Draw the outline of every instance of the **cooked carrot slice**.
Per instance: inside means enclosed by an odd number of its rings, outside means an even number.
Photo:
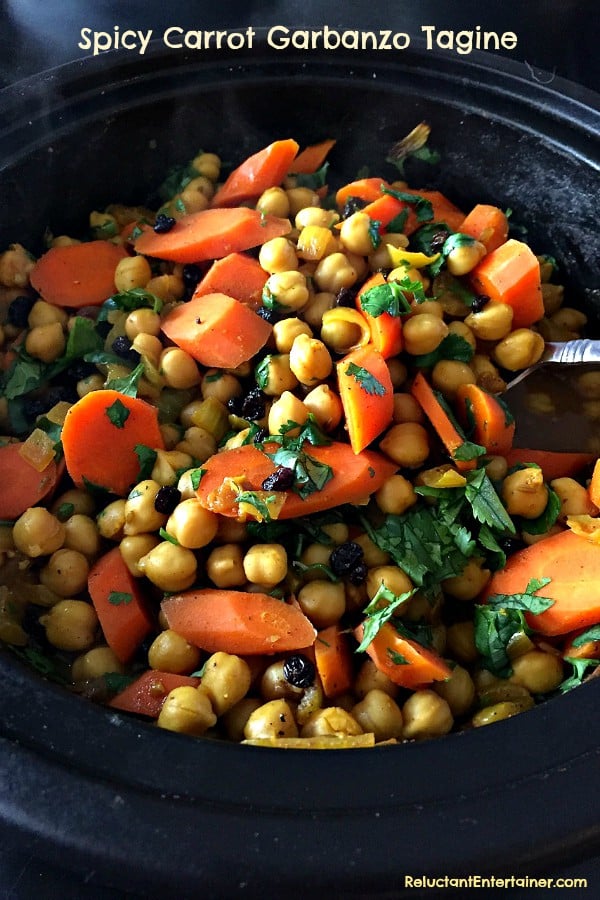
[[[41,256],[30,273],[30,281],[33,288],[49,303],[63,307],[75,308],[100,305],[116,292],[114,277],[117,264],[128,255],[124,247],[102,240],[98,240],[85,243],[54,247]]]

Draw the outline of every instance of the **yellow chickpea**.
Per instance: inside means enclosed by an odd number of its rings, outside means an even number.
[[[375,494],[375,500],[379,508],[383,512],[387,514],[401,515],[405,512],[417,502],[417,496],[410,481],[400,474],[396,474],[391,476],[386,480]]]
[[[298,268],[298,259],[295,248],[291,241],[285,237],[278,237],[270,240],[263,244],[259,252],[259,262],[262,268],[270,274],[287,272]]]
[[[448,333],[448,327],[443,320],[429,313],[424,313],[408,318],[403,327],[403,335],[406,353],[417,355],[429,353],[435,350]]]
[[[151,266],[145,256],[137,255],[130,257],[126,257],[119,261],[115,270],[114,282],[118,292],[123,292],[137,288],[144,288],[150,280],[152,276]]]
[[[342,582],[333,583],[329,581],[318,579],[314,579],[303,586],[298,594],[298,603],[305,614],[317,628],[325,628],[338,622],[344,613],[346,604],[344,586]]]
[[[302,311],[302,316],[304,320],[312,329],[316,329],[320,328],[323,318],[324,313],[335,306],[335,294],[328,291],[321,291],[310,295],[308,302]]]
[[[366,582],[367,594],[370,600],[373,599],[382,586],[397,596],[412,591],[413,587],[412,581],[400,567],[392,565],[384,565],[369,569]]]
[[[187,674],[197,669],[200,661],[200,650],[191,644],[182,636],[173,630],[167,628],[155,638],[148,650],[148,665],[153,669],[178,674]]]
[[[354,213],[343,221],[341,227],[339,234],[343,249],[362,256],[367,256],[372,253],[376,248],[373,240],[372,231],[372,220],[366,212],[359,211]]]
[[[166,531],[176,539],[181,546],[191,549],[198,549],[208,545],[214,538],[217,532],[218,524],[218,515],[202,507],[196,498],[190,498],[180,502],[167,520]]]
[[[158,544],[139,560],[138,565],[141,572],[154,584],[161,589],[169,592],[184,590],[190,587],[195,580],[197,569],[197,560],[192,550],[175,545],[168,541],[163,541]]]
[[[421,689],[414,692],[407,700],[402,708],[402,712],[404,723],[404,737],[417,740],[445,735],[451,730],[453,723],[453,716],[447,701],[432,690],[428,689]]]
[[[184,390],[199,384],[201,380],[201,375],[197,364],[193,357],[185,351],[177,347],[168,347],[161,353],[159,361],[159,369],[168,387]]]
[[[30,507],[17,520],[14,525],[12,534],[15,547],[22,553],[31,558],[52,554],[63,545],[65,537],[65,527],[58,518],[42,507]]]
[[[563,661],[558,654],[546,652],[537,649],[533,649],[512,660],[513,673],[510,677],[510,682],[524,687],[533,694],[542,694],[555,690],[563,680]]]
[[[486,254],[486,247],[480,242],[475,240],[473,243],[467,243],[453,248],[448,255],[446,261],[448,271],[453,275],[457,277],[465,275],[473,269],[477,264]]]
[[[283,545],[274,543],[270,544],[256,544],[249,548],[243,559],[243,568],[247,579],[254,584],[262,585],[271,588],[284,579],[287,573],[287,554]]]
[[[237,704],[246,694],[250,687],[252,679],[252,672],[247,662],[237,655],[221,652],[217,652],[210,656],[203,667],[202,685],[208,696],[215,712],[219,717],[227,712]]]
[[[444,592],[458,599],[466,601],[475,599],[481,592],[491,577],[491,572],[482,566],[482,560],[471,558],[468,561],[463,570],[460,574],[444,580],[443,585]]]
[[[157,726],[164,729],[193,736],[200,736],[216,723],[217,719],[207,694],[200,688],[185,685],[176,688],[167,695],[160,712],[157,722]]]
[[[293,711],[287,700],[281,698],[269,701],[251,712],[244,728],[244,736],[246,740],[291,737],[298,737],[298,730]]]
[[[181,191],[180,198],[184,205],[187,213],[199,212],[206,209],[214,193],[214,188],[211,182],[204,177],[201,176],[191,180]]]
[[[117,673],[122,674],[125,668],[112,649],[107,646],[100,646],[94,648],[79,656],[74,660],[71,669],[71,677],[74,683],[95,679],[109,673]]]
[[[558,521],[564,522],[568,516],[588,515],[595,516],[598,514],[598,509],[590,499],[589,494],[586,488],[574,479],[569,477],[561,477],[551,481],[550,486],[557,495],[560,501],[561,506]]]
[[[455,320],[448,323],[448,330],[450,334],[455,334],[459,336],[464,340],[475,350],[477,343],[475,335],[473,331],[465,322]]]
[[[528,467],[516,471],[505,478],[502,484],[501,494],[505,507],[510,515],[519,515],[528,519],[534,519],[541,515],[546,507],[548,500],[548,490],[544,482],[544,476],[542,470],[536,467]]]
[[[301,187],[293,187],[286,191],[289,204],[289,214],[294,217],[303,209],[307,207],[314,207],[319,205],[320,199],[317,193],[309,188]]]
[[[276,308],[281,308],[287,311],[296,311],[302,309],[309,300],[309,291],[305,275],[297,270],[283,270],[270,275],[266,282],[263,294],[272,298],[273,303],[277,304]]]
[[[121,540],[119,545],[122,558],[132,575],[138,578],[143,576],[143,572],[139,567],[139,561],[160,543],[159,538],[154,534],[137,534],[125,537]]]
[[[330,229],[335,224],[339,221],[339,215],[334,211],[324,209],[320,207],[305,207],[297,213],[294,221],[295,227],[300,230],[305,227],[312,226],[321,227]]]
[[[392,426],[380,443],[380,449],[396,463],[400,466],[410,468],[416,468],[423,464],[429,455],[430,450],[428,434],[425,428],[418,423],[410,422],[404,422]]]
[[[320,428],[327,432],[332,431],[338,426],[341,421],[343,414],[343,410],[341,401],[338,395],[326,384],[320,384],[311,390],[304,398],[303,402],[308,411],[314,416]]]
[[[117,540],[121,538],[123,534],[125,523],[126,500],[120,499],[108,504],[97,516],[96,521],[99,532],[102,537],[109,539]]]
[[[336,295],[342,288],[350,287],[356,282],[358,275],[357,270],[351,265],[347,256],[340,252],[336,252],[329,255],[319,262],[315,270],[314,277],[315,282],[319,291],[330,292]]]
[[[192,161],[192,166],[199,174],[204,176],[211,181],[215,182],[219,179],[221,166],[221,160],[219,156],[213,153],[199,153]]]
[[[152,293],[164,302],[169,303],[183,299],[185,291],[185,286],[182,277],[174,274],[166,274],[153,277],[145,286],[148,291]]]
[[[287,218],[290,213],[290,202],[284,189],[280,187],[272,187],[263,192],[256,203],[256,209],[263,214],[276,216],[282,218]]]
[[[56,648],[68,651],[80,651],[88,649],[94,642],[98,624],[98,619],[93,606],[87,602],[69,599],[63,600],[56,604],[46,613],[38,619],[45,629],[48,641]]]
[[[25,350],[29,355],[46,363],[52,362],[63,354],[66,346],[66,340],[63,328],[60,322],[53,322],[46,324],[37,326],[31,329],[27,334],[25,342]]]
[[[160,334],[161,326],[160,316],[151,309],[147,308],[140,308],[129,313],[125,322],[125,332],[127,336],[132,342],[141,334],[146,334],[156,338]],[[155,351],[155,347],[153,345],[153,355]]]
[[[40,326],[59,322],[62,328],[66,327],[68,320],[68,315],[65,310],[48,303],[43,300],[39,300],[34,303],[28,317],[28,325],[30,329]]]
[[[373,689],[367,693],[359,703],[354,706],[351,712],[353,717],[365,733],[374,733],[376,742],[401,738],[403,730],[403,721],[401,709],[392,697],[383,690]]]
[[[72,597],[86,589],[89,570],[89,563],[85,556],[80,552],[66,548],[61,548],[53,553],[46,564],[39,572],[40,582],[56,594],[62,597]]]
[[[268,423],[269,433],[273,435],[279,434],[282,426],[286,426],[291,422],[301,426],[307,421],[308,417],[309,411],[302,401],[289,391],[284,391],[281,396],[271,406],[268,417]],[[289,436],[293,436],[299,432],[299,428],[294,428],[287,432]]]
[[[470,366],[465,363],[454,360],[440,360],[434,367],[431,374],[432,384],[438,390],[448,399],[453,399],[459,387],[463,384],[472,384],[476,382],[476,377]]]
[[[290,368],[300,383],[308,386],[312,386],[325,380],[331,372],[333,365],[331,357],[324,343],[320,340],[310,337],[305,334],[299,334],[294,341],[290,353]]]
[[[296,317],[291,317],[278,320],[273,327],[273,336],[277,350],[282,354],[289,354],[295,339],[301,335],[312,337],[312,331],[310,327],[307,323]]]
[[[213,549],[208,556],[206,563],[206,573],[215,586],[219,588],[226,588],[239,587],[245,584],[246,578],[243,562],[243,552],[238,543],[227,543]]]
[[[155,505],[156,497],[161,486],[158,482],[152,479],[147,479],[138,483],[130,493],[125,503],[125,510],[124,533],[130,535],[155,531],[164,525],[166,521],[166,516],[156,510]]]
[[[501,340],[509,334],[512,326],[513,316],[513,310],[510,305],[496,301],[490,300],[480,312],[472,312],[465,318],[464,322],[479,340],[490,341]]]
[[[366,659],[361,666],[356,677],[354,685],[354,693],[358,698],[363,699],[370,691],[374,690],[383,691],[389,696],[393,698],[398,696],[400,689],[388,676],[379,670],[371,659]]]
[[[540,360],[545,348],[544,337],[528,328],[520,328],[513,331],[497,344],[493,351],[493,359],[501,367],[511,371],[515,371],[528,368]]]
[[[393,394],[393,419],[394,423],[411,422],[424,423],[425,417],[422,408],[411,394],[402,392]]]

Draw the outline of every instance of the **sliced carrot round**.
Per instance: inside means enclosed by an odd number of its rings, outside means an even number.
[[[15,520],[30,507],[35,506],[47,497],[56,486],[58,475],[58,468],[53,459],[40,473],[23,457],[20,451],[23,445],[21,442],[13,442],[0,447],[0,519],[9,520]]]

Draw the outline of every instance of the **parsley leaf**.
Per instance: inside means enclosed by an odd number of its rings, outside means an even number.
[[[345,374],[353,377],[362,389],[369,395],[384,396],[386,393],[386,387],[366,369],[351,362],[346,366]]]
[[[139,461],[140,471],[137,481],[145,480],[150,477],[156,461],[157,455],[156,451],[142,444],[137,444],[134,449]]]
[[[327,174],[330,164],[326,160],[320,168],[313,173],[308,174],[302,173],[298,173],[294,175],[297,187],[303,187],[315,190],[325,186],[327,182]]]
[[[130,604],[133,598],[131,593],[127,592],[115,591],[110,591],[108,598],[108,602],[112,605],[117,606]]]
[[[449,333],[443,339],[436,349],[430,353],[413,356],[413,361],[420,368],[427,368],[432,367],[437,364],[440,360],[454,360],[467,363],[471,360],[475,352],[474,348],[460,335],[455,333]]]
[[[415,593],[416,589],[396,595],[382,582],[370,603],[364,609],[365,617],[363,635],[361,642],[356,652],[364,652],[376,636],[382,627]]]
[[[563,659],[573,667],[573,672],[571,676],[566,679],[559,685],[558,689],[562,694],[582,684],[586,673],[587,669],[593,666],[600,666],[600,660],[596,659],[578,658],[566,657]]]
[[[113,295],[105,301],[100,312],[99,320],[102,321],[108,318],[108,313],[115,310],[126,312],[130,312],[142,308],[150,308],[156,313],[160,313],[164,305],[162,300],[154,294],[144,288],[138,287]]]
[[[594,625],[587,629],[576,637],[571,642],[573,647],[580,647],[591,641],[600,641],[600,625]]]
[[[207,470],[201,468],[197,468],[190,471],[190,479],[193,490],[197,490],[200,484],[202,478]]]
[[[395,317],[412,311],[407,292],[413,292],[413,288],[417,285],[422,289],[422,282],[411,282],[408,278],[401,281],[391,281],[382,285],[378,285],[365,292],[360,299],[361,308],[376,318],[385,312]]]
[[[120,429],[124,427],[126,422],[130,415],[130,410],[117,398],[110,406],[106,408],[105,412],[111,423],[116,427]]]
[[[368,228],[368,232],[373,248],[377,249],[381,243],[381,238],[380,234],[381,222],[377,220],[370,220]]]
[[[263,389],[267,386],[269,378],[269,373],[272,361],[272,355],[267,355],[256,366],[254,374],[256,384],[259,388]]]
[[[478,521],[487,525],[493,530],[501,534],[516,534],[516,527],[507,513],[484,468],[466,473],[467,483],[464,494],[471,505],[473,515]]]
[[[474,612],[474,636],[476,648],[481,655],[483,667],[500,678],[508,678],[512,673],[512,665],[507,652],[507,648],[516,635],[523,633],[527,634],[529,630],[523,614],[520,610],[512,609],[493,609],[488,606],[476,605]]]
[[[137,397],[138,386],[140,380],[144,374],[144,365],[141,361],[128,375],[108,381],[106,385],[106,389],[111,389],[130,397]]]
[[[269,506],[277,500],[276,494],[266,494],[263,492],[259,493],[254,491],[240,491],[235,498],[235,502],[239,504],[242,503],[247,504],[255,509],[260,519],[269,523],[272,519]]]
[[[551,582],[551,578],[544,578],[540,579],[531,579],[528,583],[523,593],[517,593],[508,595],[504,594],[489,595],[487,605],[494,609],[509,609],[525,611],[534,615],[538,615],[554,605],[555,600],[539,596],[536,592]]]
[[[432,202],[420,195],[395,190],[382,185],[382,193],[392,195],[395,199],[408,204],[414,206],[416,217],[418,222],[429,222],[433,220],[434,216]]]
[[[395,651],[388,647],[386,650],[388,656],[391,660],[393,664],[398,665],[409,665],[408,661],[403,655],[396,651]]]
[[[334,476],[331,467],[311,457],[303,448],[304,443],[308,443],[314,446],[321,446],[331,444],[330,440],[319,428],[313,415],[309,414],[307,421],[296,436],[292,438],[288,432],[297,430],[298,423],[290,421],[281,427],[279,435],[271,435],[266,439],[266,443],[280,443],[280,448],[275,452],[265,453],[276,465],[291,469],[294,473],[294,484],[292,488],[303,499],[324,486]]]

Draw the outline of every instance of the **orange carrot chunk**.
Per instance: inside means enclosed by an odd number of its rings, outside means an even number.
[[[319,170],[323,165],[328,154],[337,141],[333,139],[328,139],[318,143],[307,147],[300,152],[293,161],[289,170],[289,174],[313,174]]]
[[[472,416],[474,429],[472,438],[474,442],[485,447],[488,453],[505,457],[511,450],[515,431],[515,423],[496,397],[474,384],[463,384],[457,390],[456,397],[458,412],[458,417],[463,424],[467,424]]]
[[[166,336],[202,364],[209,367],[234,368],[253,357],[266,343],[272,333],[272,326],[241,302],[224,294],[214,293],[197,297],[174,308],[162,321],[162,330]]]
[[[421,197],[430,202],[432,209],[432,217],[430,221],[437,222],[445,222],[452,231],[458,231],[465,217],[463,212],[443,194],[436,190],[404,188],[400,192]]]
[[[366,450],[356,455],[348,444],[333,442],[325,446],[304,445],[303,450],[308,456],[331,468],[331,477],[320,490],[316,490],[303,499],[291,490],[286,492],[286,499],[278,518],[287,519],[322,511],[361,499],[379,489],[385,480],[397,470],[397,466],[377,452]],[[276,465],[264,452],[254,445],[247,445],[219,452],[201,465],[205,471],[196,492],[202,506],[229,517],[236,517],[240,514],[238,506],[230,492],[221,490],[228,479],[241,478],[242,489],[256,491],[261,489],[263,481],[275,471]],[[266,444],[266,451],[273,453],[279,448],[274,444]]]
[[[386,622],[380,629],[371,643],[367,646],[366,651],[378,669],[395,683],[409,689],[414,689],[436,681],[444,681],[450,676],[451,670],[444,660],[436,652],[421,645],[415,641],[401,636],[390,622]],[[362,624],[355,629],[355,635],[358,641],[362,641],[364,629]]]
[[[289,220],[267,215],[262,215],[258,211],[243,207],[228,209],[208,209],[187,215],[178,220],[171,230],[159,235],[152,228],[146,227],[135,241],[136,252],[152,257],[184,263],[192,263],[222,258],[233,252],[238,252],[259,246],[271,239],[287,234],[291,229]]]
[[[372,220],[380,223],[380,232],[384,233],[388,225],[398,216],[406,211],[406,220],[402,231],[406,234],[410,234],[419,226],[415,215],[413,206],[403,201],[399,200],[390,194],[384,194],[367,204],[361,211],[367,214]]]
[[[401,317],[392,315],[388,312],[384,312],[377,316],[373,316],[363,308],[362,299],[369,290],[386,283],[384,276],[379,272],[367,279],[358,293],[356,300],[356,307],[365,318],[369,326],[371,341],[375,349],[379,351],[385,360],[400,353],[403,347],[402,328],[402,322]]]
[[[343,186],[336,192],[336,206],[341,209],[350,197],[355,197],[369,203],[377,199],[382,196],[382,187],[390,187],[389,183],[381,178],[371,177],[369,178],[359,179]]]
[[[513,447],[506,455],[509,468],[518,464],[535,463],[542,469],[546,482],[561,477],[569,477],[575,475],[592,462],[595,458],[593,454],[580,452],[564,452],[526,449]]]
[[[123,559],[119,547],[115,547],[99,559],[92,567],[88,576],[88,590],[107,642],[121,662],[127,663],[132,657],[153,626],[152,619],[146,607],[139,580],[132,576]]]
[[[51,248],[37,261],[30,274],[31,285],[42,297],[48,303],[62,307],[75,308],[100,305],[116,292],[114,277],[116,267],[120,260],[127,256],[126,250],[121,246],[102,240],[97,240],[84,243]]]
[[[456,458],[456,453],[465,442],[465,438],[458,430],[438,399],[435,392],[427,381],[423,373],[419,372],[415,378],[410,391],[421,407],[457,467],[461,471],[467,471],[476,467],[476,459],[462,460]]]
[[[492,595],[522,593],[532,579],[550,578],[550,582],[538,591],[538,595],[553,600],[553,605],[538,615],[525,614],[530,627],[547,636],[562,635],[600,622],[600,592],[595,587],[600,579],[600,545],[575,534],[570,529],[544,539],[512,555],[503,570],[496,572],[486,588],[485,597]]]
[[[486,204],[477,204],[465,218],[458,228],[459,232],[470,236],[484,244],[489,253],[507,241],[509,228],[507,216],[502,210],[495,206]]]
[[[213,293],[221,293],[233,298],[255,310],[261,306],[262,293],[268,276],[267,272],[263,270],[258,261],[243,253],[231,253],[221,259],[215,261],[196,287],[193,297],[198,297]]]
[[[474,291],[487,295],[492,299],[510,305],[513,310],[513,328],[528,327],[544,316],[539,261],[528,245],[513,239],[509,239],[484,257],[475,267],[470,274],[470,281]]]
[[[352,687],[354,676],[352,654],[347,634],[336,624],[318,632],[314,646],[316,666],[326,698],[333,698],[349,691]]]
[[[20,441],[0,446],[0,519],[7,520],[15,520],[30,507],[38,504],[52,492],[56,485],[58,478],[58,469],[55,461],[51,460],[45,468],[40,472],[24,458],[20,451],[23,445]]]
[[[102,488],[123,497],[139,478],[142,460],[147,450],[164,449],[164,442],[159,428],[157,409],[141,399],[130,397],[113,390],[101,390],[88,393],[71,407],[67,413],[62,431],[62,443],[67,470],[74,483],[81,488],[90,485]]]
[[[588,489],[589,496],[591,501],[595,506],[600,508],[600,458],[595,463]]]
[[[588,628],[582,628],[569,635],[563,646],[562,651],[563,657],[582,659],[600,659],[600,638],[587,639],[581,640],[581,636],[588,631]]]
[[[297,142],[291,139],[276,141],[248,158],[228,176],[225,182],[216,192],[211,201],[211,207],[231,207],[247,200],[256,199],[267,189],[281,184],[287,174],[299,150]]]
[[[142,674],[109,701],[108,706],[124,711],[153,718],[157,718],[168,694],[177,687],[184,686],[196,687],[201,683],[199,678],[155,670],[148,670]]]
[[[357,454],[364,450],[391,423],[393,414],[393,388],[389,370],[381,353],[369,345],[349,352],[336,366],[339,392],[343,407],[352,450]]]
[[[311,645],[314,641],[316,631],[310,622],[297,606],[289,604],[265,594],[207,588],[174,595],[163,600],[161,607],[170,628],[198,647],[209,652],[223,651],[228,653],[244,655],[268,654],[298,650]]]

